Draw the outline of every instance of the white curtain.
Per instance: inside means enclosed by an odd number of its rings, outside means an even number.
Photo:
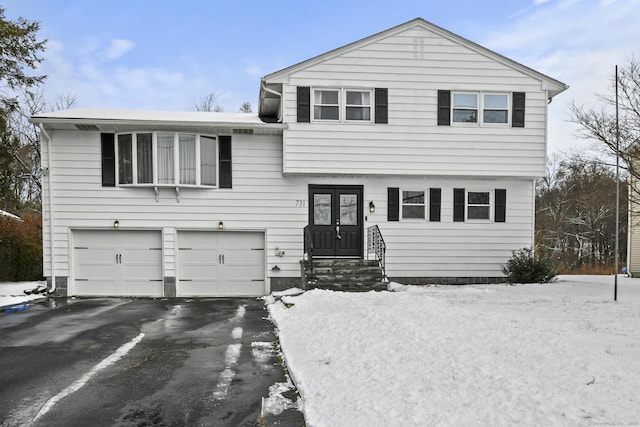
[[[145,133],[143,134],[137,134],[136,138],[137,142],[137,182],[141,184],[144,183],[153,183],[153,167],[152,144],[152,133]]]
[[[132,134],[120,134],[118,137],[118,157],[119,179],[119,184],[133,184],[132,143]]]
[[[196,184],[196,142],[195,135],[191,134],[179,134],[179,148],[180,170],[180,184]]]
[[[200,136],[200,152],[201,174],[201,185],[216,185],[216,139],[212,137]]]
[[[175,184],[174,173],[174,133],[158,133],[157,138],[158,162],[158,184]]]

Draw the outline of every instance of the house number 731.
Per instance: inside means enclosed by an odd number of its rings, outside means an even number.
[[[306,200],[302,199],[298,199],[297,201],[296,199],[296,207],[306,207]]]

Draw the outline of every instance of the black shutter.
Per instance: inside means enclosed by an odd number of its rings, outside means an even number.
[[[438,119],[437,126],[450,126],[450,119],[451,111],[450,113],[451,103],[451,92],[447,90],[438,90],[438,113],[437,111]]]
[[[231,136],[224,136],[219,136],[219,188],[232,188],[232,151]]]
[[[388,89],[384,88],[375,88],[375,123],[388,124]]]
[[[101,152],[102,174],[102,186],[107,187],[115,187],[115,135],[112,133],[101,133]]]
[[[525,127],[525,99],[526,97],[524,92],[514,92],[512,95],[512,127]]]
[[[494,222],[506,222],[506,189],[495,189],[495,201]]]
[[[399,188],[388,188],[388,221],[399,221]]]
[[[454,213],[453,218],[454,222],[464,222],[465,216],[465,189],[456,188],[454,191]]]
[[[310,122],[310,87],[303,87],[297,86],[297,122]]]
[[[429,203],[430,203],[429,210],[429,221],[435,222],[439,222],[441,219],[441,188],[430,188]]]

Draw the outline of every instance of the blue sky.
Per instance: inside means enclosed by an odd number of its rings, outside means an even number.
[[[260,77],[285,67],[418,17],[425,19],[570,85],[571,89],[555,98],[549,109],[549,152],[568,151],[588,145],[574,136],[575,127],[568,122],[568,104],[574,101],[580,104],[597,103],[596,93],[605,93],[615,65],[622,64],[633,55],[640,56],[640,0],[487,0],[483,1],[375,0],[362,1],[328,0],[314,2],[294,1],[250,1],[76,0],[6,0],[1,3],[9,20],[21,17],[42,22],[40,36],[49,40],[40,71],[49,76],[44,88],[49,99],[66,92],[77,96],[75,107],[174,110],[191,110],[206,93],[215,92],[225,112],[235,112],[245,100],[256,108]]]

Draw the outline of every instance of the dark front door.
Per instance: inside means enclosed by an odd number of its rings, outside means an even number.
[[[314,247],[313,256],[330,257],[362,257],[363,227],[362,221],[363,215],[362,186],[327,186],[309,185],[309,224]]]

